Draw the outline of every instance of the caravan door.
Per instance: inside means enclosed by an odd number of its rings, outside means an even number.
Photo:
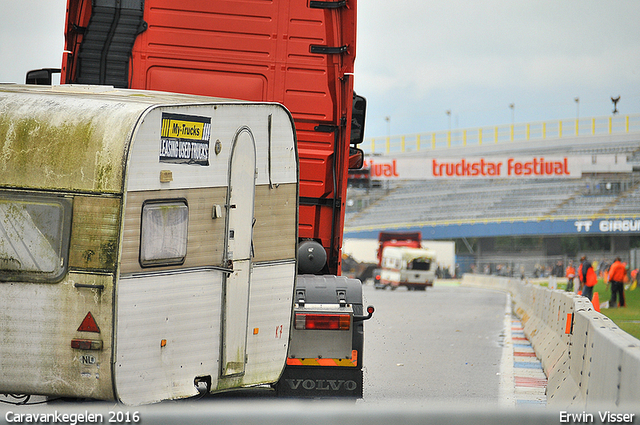
[[[233,271],[226,278],[224,292],[222,348],[222,376],[242,375],[245,371],[249,293],[252,270],[252,237],[254,210],[256,165],[255,142],[251,131],[247,126],[239,128],[234,138],[229,169],[229,187],[227,205],[227,263]]]

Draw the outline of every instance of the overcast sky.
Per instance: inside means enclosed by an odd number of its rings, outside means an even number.
[[[447,130],[449,123],[446,111],[451,110],[451,128],[500,125],[511,123],[512,103],[516,122],[524,122],[568,118],[610,115],[613,109],[611,97],[621,96],[618,108],[622,114],[640,114],[640,0],[538,0],[534,1],[472,0],[360,0],[358,6],[358,47],[356,65],[356,90],[368,100],[366,138],[381,136]],[[23,82],[27,70],[45,67],[60,67],[62,53],[65,0],[0,0],[0,16],[4,17],[0,32],[0,82]]]

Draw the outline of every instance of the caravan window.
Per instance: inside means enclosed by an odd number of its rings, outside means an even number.
[[[1,192],[0,197],[0,281],[21,281],[58,282],[66,274],[70,231],[72,202],[65,197]]]
[[[182,264],[186,258],[188,223],[188,207],[185,200],[165,202],[148,202],[143,205],[141,227],[140,264],[144,267],[153,266]]]
[[[409,268],[414,270],[429,271],[430,269],[431,264],[431,260],[426,258],[416,258],[411,261]]]

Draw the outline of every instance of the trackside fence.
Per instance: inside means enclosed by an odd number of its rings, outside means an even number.
[[[602,406],[636,406],[640,398],[640,340],[623,331],[608,318],[595,310],[587,298],[560,290],[552,290],[517,279],[471,274],[465,274],[462,281],[463,285],[502,290],[511,293],[515,312],[520,317],[525,333],[541,362],[548,379],[547,390],[547,405],[561,408],[584,409]]]

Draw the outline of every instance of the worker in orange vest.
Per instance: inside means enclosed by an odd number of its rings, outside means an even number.
[[[574,287],[574,280],[576,271],[573,265],[573,261],[570,260],[568,265],[566,269],[566,276],[568,280],[567,282],[566,291],[571,292],[573,291]]]
[[[580,259],[580,263],[577,270],[577,274],[579,285],[578,291],[577,293],[581,296],[584,290],[584,283],[582,271],[582,262],[587,258],[583,255]]]
[[[609,308],[615,308],[618,301],[620,307],[625,307],[624,288],[624,281],[626,277],[626,267],[621,261],[620,257],[617,257],[609,270],[609,282],[611,286],[611,298],[609,302]]]
[[[581,275],[580,273],[581,280],[584,284],[584,287],[582,295],[586,297],[590,300],[592,300],[593,294],[593,288],[597,282],[597,277],[595,272],[591,264],[587,259],[586,256],[581,257],[582,263],[580,267],[581,269]]]

